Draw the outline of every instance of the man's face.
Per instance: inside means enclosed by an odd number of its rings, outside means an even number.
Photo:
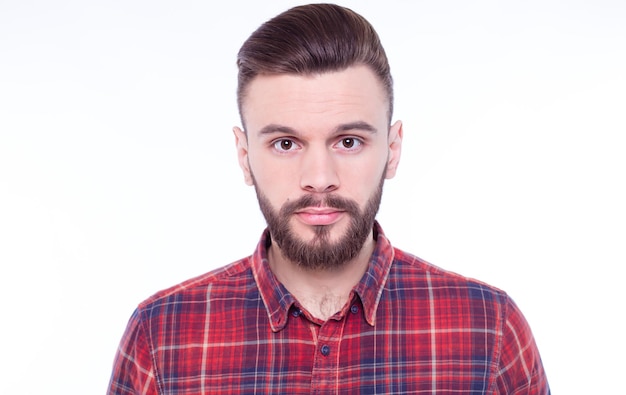
[[[279,247],[285,257],[308,268],[327,268],[339,266],[355,257],[372,231],[372,226],[380,201],[384,179],[393,177],[399,160],[402,134],[400,121],[390,127],[388,123],[388,101],[381,83],[368,67],[358,66],[341,71],[310,76],[288,75],[258,75],[251,83],[243,103],[243,117],[247,128],[246,133],[235,128],[240,163],[247,183],[255,186],[261,209],[268,223],[273,242]]]

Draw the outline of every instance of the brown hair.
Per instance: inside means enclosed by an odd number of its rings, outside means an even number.
[[[344,70],[350,66],[363,64],[369,67],[379,78],[387,94],[389,102],[389,120],[393,110],[393,92],[392,79],[387,58],[378,36],[371,24],[362,16],[347,8],[331,4],[311,4],[292,8],[273,18],[262,25],[244,42],[237,56],[238,77],[237,100],[243,123],[242,103],[249,83],[259,74],[295,74],[304,75]]]

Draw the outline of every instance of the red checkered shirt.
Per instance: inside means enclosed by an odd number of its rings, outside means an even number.
[[[254,254],[230,265],[158,293],[139,305],[130,320],[116,356],[108,394],[410,394],[549,394],[549,388],[537,348],[526,320],[508,295],[485,284],[443,270],[393,247],[376,223],[375,235],[377,242],[368,270],[354,289],[346,306],[325,322],[313,318],[277,280],[268,266],[267,246],[270,242],[269,234],[265,232]]]

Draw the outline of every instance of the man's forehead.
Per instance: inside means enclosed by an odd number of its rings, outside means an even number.
[[[388,101],[382,84],[374,73],[366,66],[356,66],[340,71],[309,75],[282,74],[260,75],[256,77],[251,81],[243,101],[242,115],[245,119],[246,123],[273,117],[314,117],[321,114],[336,117],[342,114],[346,117],[345,122],[358,121],[365,113],[369,117],[377,118],[379,113],[386,114],[388,107]],[[265,122],[278,122],[278,118]]]

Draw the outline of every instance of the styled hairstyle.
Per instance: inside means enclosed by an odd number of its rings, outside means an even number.
[[[393,109],[393,83],[387,57],[376,32],[370,23],[360,15],[347,8],[332,4],[311,4],[292,8],[265,22],[244,42],[237,56],[238,76],[237,99],[239,111],[243,121],[243,103],[250,82],[258,75],[269,75],[284,74],[307,75],[344,70],[350,66],[366,65],[377,75],[387,93],[389,104],[388,116],[390,121]]]

